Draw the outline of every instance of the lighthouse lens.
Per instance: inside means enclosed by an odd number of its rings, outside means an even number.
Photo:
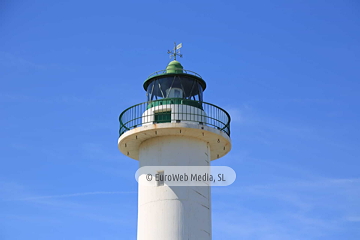
[[[166,90],[167,94],[167,98],[183,98],[183,93],[182,89],[178,88],[171,88]]]

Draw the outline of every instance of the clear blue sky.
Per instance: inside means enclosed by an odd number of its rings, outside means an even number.
[[[0,137],[0,239],[63,240],[136,239],[137,183],[133,178],[138,163],[122,155],[117,149],[118,127],[118,116],[125,108],[147,100],[141,85],[150,73],[165,68],[169,60],[166,53],[173,45],[174,41],[183,43],[183,67],[201,74],[208,84],[203,100],[225,108],[231,115],[233,149],[228,155],[212,164],[232,167],[237,173],[237,181],[230,187],[213,187],[213,240],[244,240],[333,240],[337,239],[358,240],[360,236],[359,110],[360,94],[360,4],[358,0],[187,1],[88,1],[2,0],[0,4]]]

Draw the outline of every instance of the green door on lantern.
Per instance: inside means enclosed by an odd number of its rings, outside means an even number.
[[[166,111],[162,112],[159,112],[155,113],[155,121],[156,123],[160,123],[171,122],[171,111]]]

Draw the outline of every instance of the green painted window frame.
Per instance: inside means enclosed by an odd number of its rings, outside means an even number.
[[[154,115],[154,122],[157,123],[162,123],[171,122],[171,111],[163,111],[159,112],[155,112]]]

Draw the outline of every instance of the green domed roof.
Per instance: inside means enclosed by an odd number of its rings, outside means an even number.
[[[175,60],[173,61],[171,61],[168,65],[166,69],[166,73],[183,73],[183,67],[180,62],[179,62]]]

